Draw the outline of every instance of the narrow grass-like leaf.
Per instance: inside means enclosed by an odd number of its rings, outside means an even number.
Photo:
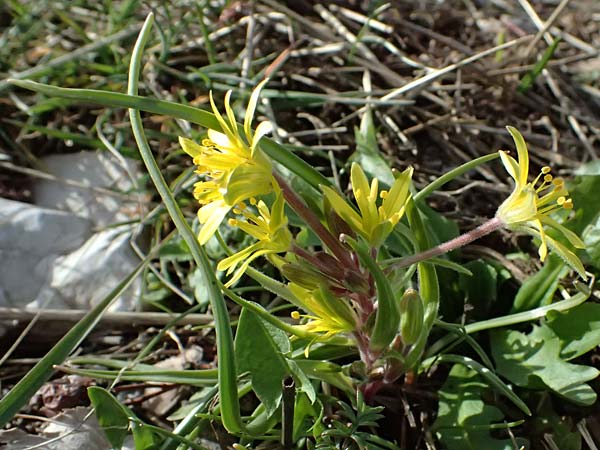
[[[532,70],[525,74],[522,79],[517,89],[520,93],[524,93],[532,86],[536,79],[546,66],[553,55],[561,39],[557,37],[544,52],[539,61],[535,65]]]
[[[153,99],[131,94],[130,95],[98,90],[62,88],[25,80],[9,80],[11,84],[50,96],[70,99],[83,103],[88,103],[110,107],[121,107],[134,109],[185,120],[200,125],[205,128],[221,130],[219,123],[213,114],[207,111],[194,107],[171,102]],[[263,136],[260,146],[267,155],[303,179],[317,190],[320,185],[330,186],[331,182],[300,158],[273,140]]]
[[[414,197],[414,202],[420,202],[424,200],[435,191],[441,188],[445,184],[467,172],[483,164],[498,158],[499,154],[497,152],[474,159],[458,167],[449,171],[432,182],[419,191]]]
[[[63,337],[0,401],[0,426],[4,426],[29,400],[35,393],[51,376],[54,371],[54,366],[63,363],[70,353],[74,350],[96,325],[105,311],[115,299],[119,297],[142,271],[143,267],[150,261],[152,253],[146,259],[139,264],[133,272],[122,281]]]
[[[189,225],[186,221],[164,178],[156,162],[144,133],[140,112],[136,109],[130,109],[130,117],[133,133],[142,158],[151,178],[180,234],[187,244],[196,263],[202,272],[212,310],[215,320],[215,329],[218,353],[219,387],[219,393],[221,401],[221,412],[223,425],[230,433],[240,433],[244,427],[241,418],[237,394],[237,386],[232,333],[227,308],[209,260]],[[143,49],[148,39],[154,16],[150,12],[143,26],[133,51],[129,73],[128,94],[137,95],[139,74]],[[210,115],[215,122],[214,116]]]
[[[133,381],[180,384],[211,387],[217,383],[217,369],[195,370],[166,370],[162,369],[146,370],[109,370],[83,369],[70,367],[60,366],[61,371],[67,373],[71,373],[94,378],[113,380],[118,379],[124,381]]]

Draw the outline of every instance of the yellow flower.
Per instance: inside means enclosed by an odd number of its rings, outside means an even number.
[[[315,333],[323,333],[323,340],[340,333],[349,333],[356,330],[358,321],[355,311],[344,299],[335,297],[326,287],[322,287],[310,290],[293,283],[287,285],[298,301],[299,305],[310,314],[301,316],[297,311],[292,313],[292,318],[298,319],[304,317],[310,319],[307,323],[297,326],[307,331]]]
[[[356,232],[363,236],[375,249],[381,245],[402,217],[407,203],[410,198],[409,188],[413,170],[412,167],[407,168],[396,178],[389,191],[379,191],[378,180],[373,178],[370,184],[360,165],[353,163],[351,169],[351,181],[353,193],[359,209],[359,213],[343,199],[336,191],[329,187],[321,186],[327,200],[336,213]],[[378,207],[378,198],[383,199]]]
[[[523,137],[514,127],[506,127],[515,141],[518,157],[518,162],[504,151],[499,151],[502,162],[509,174],[515,180],[515,186],[513,192],[499,207],[496,215],[508,228],[527,232],[539,238],[541,243],[538,251],[541,261],[545,260],[549,247],[553,250],[585,279],[585,270],[577,256],[562,244],[546,234],[545,227],[552,228],[559,232],[576,248],[584,248],[584,244],[577,235],[550,217],[549,214],[562,208],[567,209],[572,209],[573,205],[563,180],[552,176],[549,167],[543,167],[540,173],[532,182],[528,182],[529,166],[529,160],[527,147]]]
[[[287,218],[284,211],[284,201],[282,193],[278,192],[270,212],[268,207],[262,200],[257,203],[251,197],[251,203],[255,205],[259,215],[254,214],[246,205],[242,205],[240,210],[234,209],[234,212],[244,216],[246,221],[234,219],[229,220],[230,225],[238,227],[258,241],[243,250],[224,259],[217,266],[218,270],[227,270],[227,275],[234,275],[226,284],[227,288],[235,283],[243,274],[253,260],[263,255],[268,256],[287,251],[292,243],[292,236],[287,227]]]
[[[205,244],[215,232],[229,211],[236,205],[250,198],[271,193],[276,182],[273,177],[271,163],[258,147],[259,140],[272,129],[269,122],[261,122],[253,133],[251,125],[261,89],[268,80],[264,80],[253,91],[246,111],[243,129],[245,137],[240,134],[233,110],[230,104],[231,91],[227,92],[225,99],[226,119],[217,109],[211,91],[210,100],[213,111],[221,127],[221,132],[211,129],[207,131],[208,137],[199,144],[189,139],[180,137],[179,142],[185,152],[191,156],[197,168],[196,173],[205,176],[205,180],[194,184],[194,196],[202,206],[198,212],[199,221],[203,225],[198,238],[201,244]]]

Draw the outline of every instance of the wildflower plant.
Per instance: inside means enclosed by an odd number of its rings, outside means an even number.
[[[259,82],[250,95],[242,124],[238,124],[232,103],[233,92],[225,94],[223,105],[209,92],[211,112],[163,101],[140,101],[137,90],[142,54],[153,21],[151,14],[141,31],[132,56],[128,95],[93,91],[80,92],[23,81],[14,84],[59,97],[92,101],[102,105],[129,107],[133,131],[146,167],[167,209],[201,273],[214,319],[218,359],[217,370],[186,374],[197,386],[216,385],[211,399],[218,400],[218,417],[227,431],[246,443],[257,437],[275,439],[280,434],[293,434],[293,441],[318,436],[356,440],[356,428],[328,433],[318,427],[324,410],[315,381],[328,383],[348,398],[364,397],[364,409],[374,421],[378,416],[365,406],[374,403],[383,389],[401,381],[408,383],[435,361],[459,362],[475,371],[527,415],[531,412],[521,399],[486,366],[467,358],[439,353],[446,341],[428,342],[434,325],[445,326],[438,316],[441,292],[436,269],[440,265],[463,272],[467,271],[442,256],[498,229],[528,233],[539,240],[539,258],[544,261],[549,251],[557,254],[585,280],[586,272],[574,249],[584,247],[581,239],[551,216],[555,211],[575,208],[563,180],[552,177],[548,167],[529,182],[529,155],[524,139],[515,128],[507,127],[516,145],[517,160],[505,151],[464,164],[418,192],[413,184],[413,167],[399,167],[388,186],[354,162],[349,168],[349,185],[339,187],[268,136],[271,126],[267,120],[252,128],[262,89],[269,80]],[[514,183],[514,189],[492,218],[469,232],[437,245],[430,229],[424,225],[423,199],[435,188],[470,169],[498,157]],[[192,159],[197,177],[192,194],[198,203],[199,234],[192,231],[155,162],[141,123],[140,110],[169,115],[200,125],[207,136],[198,142],[183,136],[178,140],[181,147]],[[533,320],[554,309],[564,309],[584,301],[590,292],[582,292],[569,299],[527,314],[516,314],[464,326],[463,334]],[[292,309],[286,318],[242,297],[236,287],[247,275],[276,296]],[[202,247],[226,225],[247,234],[249,245],[234,252],[219,238],[228,255],[213,265]],[[217,414],[208,410],[209,400],[190,413],[177,429],[178,436],[195,436],[194,425]],[[239,397],[253,390],[261,403],[249,417],[242,417]],[[225,296],[242,307],[234,342]],[[309,188],[301,196],[293,187],[288,174],[301,179]],[[318,239],[310,244],[298,237],[298,223]],[[11,393],[1,405],[10,404],[3,418],[16,411]],[[160,448],[176,448],[181,441],[169,436]],[[140,420],[123,411],[125,423],[139,425]],[[292,386],[297,397],[290,399],[282,394]],[[290,422],[290,401],[299,416]],[[280,431],[277,416],[283,414]],[[32,389],[25,383],[17,389]]]

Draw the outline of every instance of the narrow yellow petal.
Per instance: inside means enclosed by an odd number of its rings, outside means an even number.
[[[509,174],[515,181],[518,186],[519,180],[519,166],[516,160],[510,156],[509,156],[507,152],[500,150],[498,152],[500,156],[502,162],[505,168]]]
[[[244,129],[248,142],[253,142],[252,131],[251,125],[255,112],[258,102],[261,90],[270,79],[266,78],[257,85],[253,91],[250,98],[245,115],[244,122]],[[254,147],[254,145],[251,146]]]
[[[518,164],[519,168],[518,177],[518,184],[526,184],[527,182],[529,171],[529,162],[527,146],[525,141],[523,137],[519,131],[515,128],[510,126],[506,126],[509,132],[513,138],[517,149],[518,157]]]

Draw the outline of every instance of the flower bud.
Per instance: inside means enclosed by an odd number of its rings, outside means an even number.
[[[407,289],[400,300],[400,311],[401,315],[400,326],[401,336],[405,344],[413,344],[418,340],[423,325],[424,313],[423,303],[417,291],[413,289]]]

